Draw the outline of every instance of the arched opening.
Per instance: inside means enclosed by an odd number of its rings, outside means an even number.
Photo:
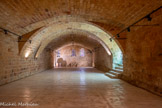
[[[121,65],[123,64],[122,59],[123,61],[123,55],[122,48],[121,48],[119,43],[115,40],[111,41],[108,39],[111,38],[111,35],[103,30],[97,26],[93,24],[85,22],[72,22],[68,21],[70,22],[60,22],[46,26],[47,27],[42,28],[32,35],[30,38],[32,41],[32,43],[26,43],[22,49],[21,54],[23,55],[28,52],[32,52],[35,53],[35,57],[38,58],[41,53],[47,45],[55,39],[63,35],[74,34],[85,34],[91,37],[96,39],[105,49],[107,53],[107,54],[111,55],[111,53],[113,58],[112,62],[112,66],[113,68],[117,65]]]
[[[45,48],[45,49],[49,49],[51,50],[52,60],[52,67],[56,67],[54,68],[61,67],[67,67],[65,68],[74,67],[79,67],[77,68],[84,67],[94,67],[105,72],[110,70],[112,67],[112,55],[108,48],[109,53],[107,53],[107,52],[100,42],[91,36],[83,34],[74,34],[74,33],[72,34],[63,35],[51,41]],[[76,52],[73,52],[74,51]]]

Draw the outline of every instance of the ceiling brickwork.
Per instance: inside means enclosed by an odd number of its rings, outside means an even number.
[[[61,16],[76,17],[86,21],[92,22],[101,26],[104,26],[106,29],[114,34],[120,31],[120,30],[136,21],[158,7],[162,4],[162,0],[0,0],[0,27],[2,27],[21,35],[23,35],[34,30],[46,25],[50,23],[47,19],[55,18],[55,20],[59,17]],[[36,26],[29,26],[35,24],[38,23]],[[43,23],[39,23],[37,22],[41,22]]]
[[[96,40],[89,36],[83,35],[73,34],[69,34],[71,35],[65,35],[58,37],[60,38],[55,39],[51,42],[50,42],[46,48],[49,48],[53,50],[63,46],[67,44],[73,44],[71,45],[79,44],[84,45],[82,46],[89,47],[91,49],[97,48],[98,47],[102,47],[102,45]]]

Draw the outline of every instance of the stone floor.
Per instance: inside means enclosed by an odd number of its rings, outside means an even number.
[[[36,108],[162,108],[162,97],[157,96],[148,92],[144,90],[131,85],[121,80],[117,79],[111,79],[104,75],[102,72],[92,68],[84,68],[78,69],[61,69],[49,70],[14,82],[6,85],[0,86],[0,108],[10,108],[8,106],[11,108],[23,107],[22,106]],[[6,105],[10,103],[11,105]]]

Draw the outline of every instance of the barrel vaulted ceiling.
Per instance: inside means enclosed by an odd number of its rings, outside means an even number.
[[[54,21],[58,18],[63,17],[64,19],[69,18],[73,18],[73,20],[81,20],[88,21],[92,23],[96,24],[104,28],[108,31],[113,34],[117,33],[124,28],[133,23],[153,10],[157,8],[162,5],[162,0],[0,0],[0,27],[2,27],[9,30],[21,35],[23,35],[42,27],[45,26],[51,22],[49,21]]]
[[[77,34],[68,34],[70,35],[66,35],[60,36],[61,37],[55,39],[51,42],[50,42],[46,48],[49,48],[53,50],[63,46],[67,44],[75,45],[77,44],[81,44],[81,45],[89,47],[89,49],[94,49],[99,47],[103,47],[102,46],[97,40],[98,39],[93,39],[92,36],[81,35]]]

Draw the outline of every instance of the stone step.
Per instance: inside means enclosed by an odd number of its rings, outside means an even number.
[[[111,74],[119,76],[121,73],[120,72],[116,72],[116,71],[111,70],[107,73],[111,73]]]
[[[124,71],[120,69],[110,69],[113,71],[121,73]]]
[[[117,64],[115,63],[116,66],[123,67],[123,64]]]
[[[114,79],[118,79],[118,76],[114,75],[110,73],[106,73],[104,74],[110,78]]]
[[[115,67],[115,69],[118,69],[123,70],[123,67]]]

